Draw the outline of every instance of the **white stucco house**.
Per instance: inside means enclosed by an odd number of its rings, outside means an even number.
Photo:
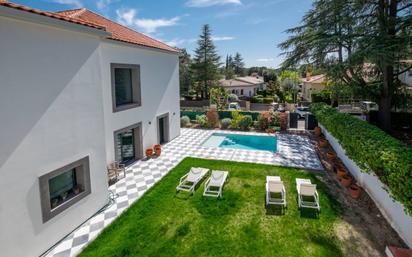
[[[308,101],[311,102],[312,100],[312,94],[316,94],[325,89],[326,85],[326,78],[324,74],[316,75],[311,76],[309,73],[306,77],[307,78],[302,78],[300,79],[301,91],[301,96],[304,101]]]
[[[236,77],[232,79],[224,79],[219,81],[220,85],[231,93],[235,94],[240,97],[243,96],[250,97],[255,96],[257,91],[260,90],[264,90],[266,87],[264,82],[263,77],[255,76],[247,76],[245,77]]]
[[[145,149],[159,143],[164,143],[178,136],[180,132],[179,109],[179,70],[178,53],[176,49],[116,23],[85,9],[56,12],[43,11],[0,0],[0,116],[1,122],[0,133],[0,255],[11,257],[39,256],[59,240],[103,207],[108,201],[107,165],[115,160],[126,163],[142,158]]]

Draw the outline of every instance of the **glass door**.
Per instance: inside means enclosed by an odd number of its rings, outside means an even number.
[[[134,136],[133,129],[131,129],[123,132],[119,132],[117,135],[117,150],[118,160],[122,163],[127,163],[135,160],[135,146],[134,148],[135,141]]]

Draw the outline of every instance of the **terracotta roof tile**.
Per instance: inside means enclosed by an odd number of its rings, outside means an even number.
[[[83,8],[81,9],[67,10],[59,12],[53,12],[45,11],[21,5],[9,2],[4,0],[0,0],[0,6],[11,8],[18,10],[32,13],[81,25],[109,32],[111,33],[110,39],[134,44],[142,46],[164,50],[166,51],[178,53],[179,50],[157,40],[119,24],[104,17]]]
[[[68,22],[74,23],[85,26],[101,30],[105,30],[104,26],[98,25],[94,23],[82,20],[77,18],[73,18],[68,16],[53,12],[45,11],[25,6],[9,2],[2,0],[0,0],[0,6],[2,6],[18,10],[36,14],[49,17],[52,18],[62,20]]]
[[[77,9],[73,10],[69,10],[63,11],[58,13],[62,15],[66,15],[67,17],[76,18],[89,22],[95,23],[105,27],[108,32],[112,33],[111,39],[130,43],[153,48],[174,52],[180,52],[175,48],[171,47],[166,44],[131,29],[115,22],[93,12],[89,10],[85,9]]]

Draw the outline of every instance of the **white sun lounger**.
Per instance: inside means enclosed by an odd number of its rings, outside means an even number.
[[[311,179],[304,179],[296,178],[296,182],[298,195],[298,204],[299,208],[310,208],[317,209],[319,212],[320,210],[319,197],[316,188],[316,184],[312,184],[310,180]],[[304,200],[303,197],[308,198],[312,198],[313,200],[312,201]]]
[[[284,185],[279,176],[267,176],[266,179],[266,205],[273,204],[278,205],[282,205],[285,207],[287,206],[286,193]],[[280,194],[280,197],[273,197],[273,194]]]
[[[176,191],[185,191],[190,192],[194,195],[195,188],[198,183],[199,182],[203,179],[206,174],[208,173],[209,169],[203,168],[196,168],[192,167],[190,171],[187,174],[180,178],[179,184],[176,188]]]
[[[222,196],[222,192],[224,184],[226,181],[228,175],[228,171],[221,171],[213,170],[211,175],[209,179],[206,181],[203,196],[220,197]]]

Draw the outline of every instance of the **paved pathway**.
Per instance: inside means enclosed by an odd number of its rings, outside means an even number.
[[[248,162],[279,165],[319,170],[323,170],[314,148],[307,137],[298,135],[283,134],[278,136],[278,150],[276,154],[266,151],[257,151],[223,148],[210,148],[202,147],[201,144],[214,132],[224,133],[256,135],[260,133],[246,132],[229,132],[208,130],[190,129],[181,129],[181,135],[164,146],[162,150],[162,155],[158,158],[147,160],[137,162],[127,168],[126,177],[120,180],[115,184],[108,188],[113,194],[112,204],[105,210],[95,215],[61,242],[46,255],[48,257],[68,257],[75,256],[107,226],[125,210],[174,167],[184,158],[189,156],[202,158]]]

